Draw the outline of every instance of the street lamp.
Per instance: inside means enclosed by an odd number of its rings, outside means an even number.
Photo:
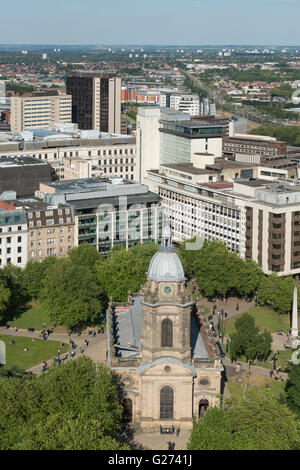
[[[222,329],[222,344],[223,346],[224,332],[224,311],[222,307],[221,313]]]

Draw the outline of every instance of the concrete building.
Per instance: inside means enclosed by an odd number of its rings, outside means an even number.
[[[199,115],[200,113],[200,102],[199,95],[195,94],[180,92],[176,93],[172,92],[161,92],[160,94],[159,105],[162,107],[171,108],[175,110],[183,112],[188,113],[192,116]]]
[[[20,211],[26,215],[26,238],[27,242],[23,248],[23,252],[24,260],[30,260],[41,261],[50,255],[58,257],[66,256],[70,250],[74,247],[74,216],[71,206],[61,205],[59,207],[51,206],[34,198],[20,199],[10,199],[8,194],[4,201],[0,199],[0,205],[1,209],[12,210],[16,214]]]
[[[201,97],[200,102],[200,110],[199,114],[205,116],[213,115],[214,117],[216,114],[216,107],[214,102],[212,99],[204,97]]]
[[[46,130],[39,129],[18,133],[7,133],[0,135],[0,154],[9,157],[32,157],[38,160],[45,160],[52,166],[58,179],[68,179],[107,176],[117,176],[132,180],[138,180],[138,169],[136,153],[136,137],[104,133],[93,130],[78,130],[75,124],[54,126]]]
[[[0,81],[0,98],[5,98],[5,92],[6,88],[5,85],[5,81],[1,80]]]
[[[48,95],[41,94],[41,96],[34,95],[30,96],[11,97],[11,104],[10,127],[12,132],[16,132],[34,128],[44,128],[52,124],[61,122],[64,123],[72,123],[72,97],[68,95]]]
[[[79,128],[84,129],[93,129],[105,132],[120,133],[121,119],[121,79],[114,73],[90,72],[74,72],[72,75],[67,77],[66,84],[67,93],[72,96],[72,122],[77,123]]]
[[[169,218],[173,227],[174,241],[180,243],[197,235],[206,240],[217,240],[223,242],[229,250],[236,251],[244,258],[250,258],[259,263],[266,274],[276,272],[280,275],[300,275],[300,232],[297,228],[300,224],[300,187],[297,181],[290,183],[279,180],[260,179],[261,168],[242,164],[234,167],[223,165],[238,162],[227,162],[217,158],[214,164],[207,164],[205,169],[193,164],[175,164],[161,165],[160,170],[153,170],[148,172],[151,185],[159,195],[165,213]]]
[[[195,307],[186,288],[183,268],[171,242],[170,231],[164,226],[161,248],[151,260],[147,276],[147,281],[141,288],[141,294],[124,305],[110,303],[107,315],[107,361],[110,368],[119,378],[124,390],[123,403],[125,410],[124,418],[134,426],[145,431],[171,431],[171,428],[192,429],[194,418],[201,418],[209,406],[219,405],[218,397],[220,393],[222,365],[220,354],[209,338],[195,311]]]
[[[228,136],[223,139],[223,156],[231,160],[235,160],[247,155],[249,162],[261,163],[262,161],[277,157],[287,156],[287,146],[286,142],[278,141],[274,138],[264,136],[244,134],[235,134],[232,136]]]
[[[7,209],[5,208],[2,199],[0,202],[0,266],[2,267],[9,263],[11,263],[19,267],[24,268],[28,258],[27,252],[28,239],[28,235],[26,211],[22,209],[15,210],[14,208]]]
[[[82,179],[44,183],[40,185],[40,189],[36,193],[37,197],[50,205],[69,204],[74,208],[75,224],[74,244],[79,245],[85,242],[95,246],[100,253],[107,253],[113,246],[123,245],[126,249],[139,243],[146,243],[150,241],[156,241],[160,239],[162,224],[162,212],[159,201],[159,196],[149,191],[148,187],[134,182],[126,181],[117,177],[113,177],[100,180],[90,179]]]
[[[149,185],[148,176],[148,170],[159,169],[160,164],[177,163],[191,163],[193,154],[198,152],[201,153],[210,153],[218,157],[222,156],[222,139],[223,125],[208,121],[191,120],[189,114],[165,108],[139,108],[137,119],[137,159],[139,170],[139,181]]]
[[[39,187],[40,182],[44,181],[48,181],[54,178],[54,171],[48,163],[44,161],[38,161],[34,158],[30,157],[11,157],[3,155],[5,156],[0,156],[0,193],[6,191],[16,191],[18,197],[34,195],[34,193]]]

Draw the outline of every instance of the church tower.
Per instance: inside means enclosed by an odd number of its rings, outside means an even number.
[[[183,268],[181,262],[172,245],[171,232],[169,225],[163,228],[161,248],[154,256],[151,261],[147,275],[147,283],[143,286],[142,315],[142,328],[140,346],[143,363],[150,363],[159,358],[167,357],[176,359],[185,363],[191,363],[190,326],[191,310],[193,303],[190,299],[185,287],[185,278]]]
[[[182,429],[191,429],[193,425],[193,416],[201,417],[206,407],[218,404],[222,366],[217,351],[208,343],[207,334],[201,327],[198,316],[192,311],[195,304],[191,301],[185,286],[185,277],[181,262],[172,245],[170,226],[165,226],[163,230],[161,246],[150,262],[146,282],[141,289],[141,295],[136,296],[130,306],[111,306],[111,310],[107,312],[108,335],[107,340],[109,365],[118,375],[124,386],[123,404],[127,421],[146,431],[156,431],[178,427]]]

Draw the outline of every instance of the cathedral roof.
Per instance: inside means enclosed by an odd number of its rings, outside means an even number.
[[[173,247],[161,247],[159,251],[154,255],[150,263],[149,268],[147,275],[148,279],[158,282],[166,281],[169,282],[180,282],[186,279],[185,278],[184,271],[180,260],[178,256],[175,252]]]
[[[169,226],[165,225],[162,231],[162,242],[161,246],[159,250],[153,257],[150,263],[149,268],[147,275],[148,279],[157,282],[180,282],[185,280],[184,271],[181,262],[172,245],[171,236],[171,230]]]

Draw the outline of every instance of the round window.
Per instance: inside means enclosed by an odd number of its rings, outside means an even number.
[[[199,382],[199,384],[204,386],[209,385],[210,382],[209,379],[205,378],[202,378]]]

